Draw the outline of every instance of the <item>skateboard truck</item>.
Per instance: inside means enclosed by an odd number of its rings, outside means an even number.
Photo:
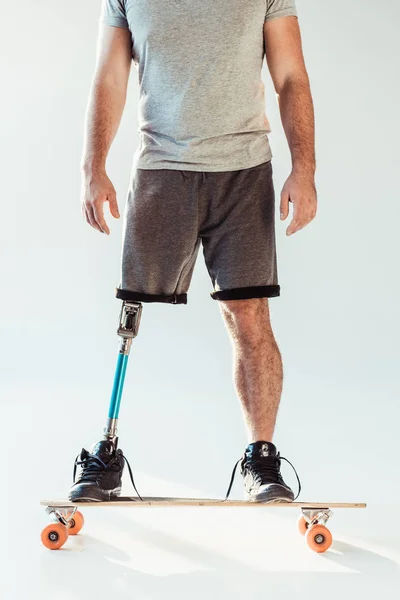
[[[117,436],[117,428],[119,412],[127,365],[131,347],[132,341],[138,333],[143,305],[139,302],[123,301],[120,316],[119,328],[117,332],[121,339],[120,348],[118,356],[116,369],[110,404],[107,422],[104,431],[104,435],[105,439],[116,442]]]
[[[46,513],[50,515],[51,520],[56,523],[61,523],[66,526],[69,527],[74,516],[77,511],[77,507],[46,507]]]
[[[303,508],[302,511],[303,516],[308,525],[308,527],[316,524],[320,524],[325,526],[330,517],[334,514],[330,509],[321,509]]]

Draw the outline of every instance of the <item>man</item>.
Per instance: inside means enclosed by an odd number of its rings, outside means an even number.
[[[88,110],[83,165],[83,212],[90,226],[109,235],[103,209],[107,201],[113,217],[120,218],[115,190],[106,172],[106,159],[123,113],[132,58],[138,69],[140,92],[139,110],[140,144],[135,155],[133,177],[125,214],[121,285],[117,291],[119,299],[146,302],[186,303],[188,289],[200,243],[214,288],[211,296],[218,301],[233,345],[235,386],[243,408],[249,444],[240,463],[247,499],[254,501],[293,501],[294,493],[281,477],[281,456],[272,441],[282,388],[283,374],[281,357],[270,324],[268,298],[279,296],[274,229],[274,191],[261,67],[265,56],[279,100],[280,111],[291,154],[293,167],[281,194],[280,213],[282,221],[289,216],[289,203],[293,203],[293,216],[286,235],[299,231],[315,217],[316,208],[313,104],[301,46],[301,39],[294,0],[174,0],[163,4],[154,0],[104,0],[97,66]],[[83,471],[70,492],[71,499],[110,497],[119,493],[123,464],[123,453],[104,441],[83,456]]]

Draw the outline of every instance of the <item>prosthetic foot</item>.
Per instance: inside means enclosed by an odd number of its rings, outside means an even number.
[[[108,416],[104,433],[103,439],[94,444],[90,452],[83,448],[75,461],[73,479],[74,483],[68,494],[70,501],[107,501],[120,495],[123,470],[126,461],[134,489],[139,497],[133,478],[130,466],[121,449],[118,448],[117,425],[127,365],[132,341],[137,335],[139,327],[142,309],[142,303],[123,301],[118,331],[121,341]],[[78,479],[76,479],[76,472],[79,465],[81,469]]]

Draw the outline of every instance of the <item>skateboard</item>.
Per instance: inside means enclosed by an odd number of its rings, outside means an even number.
[[[329,549],[332,543],[332,535],[326,524],[333,513],[331,509],[342,508],[365,508],[367,503],[331,503],[309,502],[276,502],[268,503],[244,501],[197,498],[151,497],[119,497],[105,502],[88,502],[84,501],[73,503],[64,500],[52,501],[42,500],[40,504],[46,507],[46,511],[52,519],[53,523],[44,528],[41,534],[41,541],[46,548],[56,550],[62,547],[66,542],[69,536],[79,534],[84,524],[84,517],[78,508],[99,506],[104,507],[134,507],[139,508],[160,507],[249,507],[261,509],[276,508],[299,508],[301,512],[297,522],[298,531],[305,537],[306,542],[310,549],[318,553],[322,553]]]

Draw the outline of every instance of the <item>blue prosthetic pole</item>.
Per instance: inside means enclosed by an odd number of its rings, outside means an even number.
[[[112,393],[110,403],[108,418],[112,420],[114,419],[118,419],[119,415],[120,406],[124,384],[126,372],[128,361],[129,356],[126,354],[119,353],[117,363]]]
[[[117,428],[122,395],[129,355],[133,338],[137,335],[139,327],[142,309],[141,303],[124,301],[122,306],[118,334],[121,338],[121,344],[118,356],[116,369],[110,403],[108,417],[104,433],[105,438],[114,440],[117,436]]]

